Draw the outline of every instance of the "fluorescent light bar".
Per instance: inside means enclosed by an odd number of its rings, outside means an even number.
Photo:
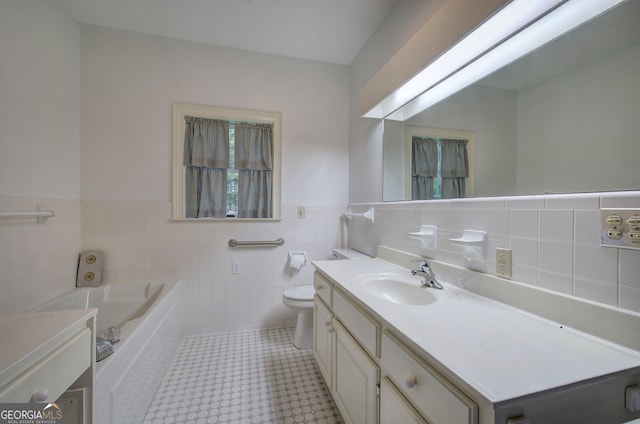
[[[521,57],[598,15],[626,0],[571,0],[541,18],[533,24],[527,27],[496,47],[436,85],[431,87],[393,113],[387,114],[386,118],[403,121],[481,79],[495,71]]]
[[[399,108],[475,58],[535,20],[565,0],[538,0],[534,2],[530,0],[514,0],[448,50],[437,59],[405,83],[363,116],[371,118],[383,118]]]

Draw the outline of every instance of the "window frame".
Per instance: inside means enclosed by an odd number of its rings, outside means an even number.
[[[415,126],[406,126],[405,129],[404,153],[405,169],[405,181],[404,186],[406,199],[412,199],[412,137],[417,136],[426,138],[449,139],[458,139],[467,140],[467,152],[469,164],[469,176],[466,183],[466,191],[465,198],[474,197],[475,193],[475,132],[452,129],[445,129]],[[432,200],[452,200],[450,199],[429,199]]]
[[[280,112],[263,111],[182,103],[173,103],[172,108],[172,194],[172,221],[200,222],[207,221],[241,222],[262,221],[282,221],[281,182],[282,115]],[[236,217],[214,218],[210,217],[204,218],[185,218],[185,204],[184,197],[185,193],[184,149],[185,116],[194,116],[203,118],[273,124],[273,156],[272,185],[272,218],[240,218]]]

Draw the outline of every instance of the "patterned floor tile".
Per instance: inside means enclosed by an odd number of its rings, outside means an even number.
[[[190,337],[183,340],[144,419],[143,424],[291,424],[297,423],[318,424],[342,424],[343,422],[318,369],[310,349],[297,350],[291,343],[294,332],[293,328],[280,328]]]

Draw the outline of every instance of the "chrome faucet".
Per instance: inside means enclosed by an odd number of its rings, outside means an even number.
[[[418,275],[422,277],[422,287],[426,287],[433,288],[441,290],[445,288],[437,280],[432,268],[430,264],[425,258],[417,260],[413,260],[412,262],[417,262],[419,265],[419,269],[410,271],[412,275]]]

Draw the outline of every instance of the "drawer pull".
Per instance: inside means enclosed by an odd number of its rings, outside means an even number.
[[[327,321],[326,323],[325,321],[325,327],[329,327],[331,325],[331,321]]]
[[[46,401],[49,397],[51,393],[49,389],[45,388],[43,389],[37,390],[37,391],[33,393],[32,398],[31,397],[32,402],[38,403]]]
[[[417,384],[417,378],[414,374],[413,376],[410,376],[405,379],[405,387],[410,389],[415,387]]]
[[[326,286],[322,284],[317,284],[316,287],[317,290],[321,290],[326,288]]]

